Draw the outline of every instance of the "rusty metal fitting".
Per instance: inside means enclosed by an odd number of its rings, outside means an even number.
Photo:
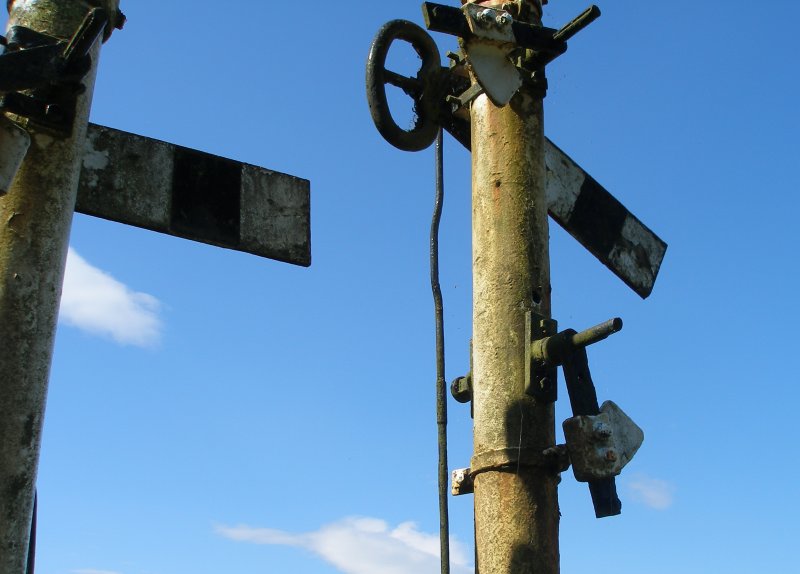
[[[514,472],[522,467],[529,468],[542,468],[550,471],[554,474],[558,474],[569,468],[569,460],[565,445],[557,445],[546,449],[510,447],[506,448],[486,451],[474,455],[471,460],[469,474],[473,478],[479,474],[492,471],[505,472]]]
[[[453,470],[451,474],[451,495],[456,496],[474,493],[474,482],[470,468]]]

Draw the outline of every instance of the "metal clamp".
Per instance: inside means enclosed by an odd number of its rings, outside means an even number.
[[[521,467],[532,468],[544,468],[557,475],[570,467],[566,449],[563,445],[555,445],[545,449],[510,447],[500,449],[488,450],[475,454],[471,459],[469,474],[473,478],[479,474],[491,471],[510,471],[515,472]]]
[[[85,89],[81,82],[91,67],[90,49],[103,32],[109,20],[108,13],[99,7],[90,11],[72,38],[68,42],[21,26],[12,27],[5,42],[5,50],[0,56],[0,109],[34,121],[45,127],[63,134],[71,131],[74,116],[76,99]],[[31,90],[32,94],[20,93]]]
[[[539,401],[546,403],[554,403],[557,399],[557,370],[558,364],[549,364],[537,358],[533,350],[540,340],[544,340],[556,335],[557,329],[557,322],[532,312],[526,312],[525,346],[525,392]]]

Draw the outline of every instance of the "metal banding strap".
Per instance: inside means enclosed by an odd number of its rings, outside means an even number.
[[[520,467],[549,468],[555,473],[563,472],[570,466],[566,460],[566,450],[559,445],[545,449],[527,448],[508,448],[484,451],[475,455],[471,459],[469,473],[472,478],[479,474],[491,471],[514,471]]]

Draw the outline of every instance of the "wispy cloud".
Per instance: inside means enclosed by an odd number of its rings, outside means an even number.
[[[667,481],[650,477],[642,474],[632,476],[628,484],[633,499],[651,508],[658,510],[664,510],[672,506],[674,499],[675,486]]]
[[[71,574],[120,574],[119,572],[106,570],[86,569],[71,570]]]
[[[109,337],[121,344],[148,347],[156,345],[160,340],[162,325],[159,315],[161,304],[156,298],[148,294],[134,291],[105,272],[91,265],[70,247],[68,254],[59,320],[65,324],[74,326],[92,334]]]
[[[421,532],[413,522],[405,522],[392,529],[384,520],[361,517],[350,517],[327,525],[314,532],[294,534],[279,530],[241,525],[233,527],[219,526],[215,529],[220,535],[233,540],[258,544],[292,546],[302,548],[315,554],[345,574],[373,574],[377,572],[384,574],[436,574],[440,571],[439,536]],[[451,537],[451,570],[453,574],[468,574],[474,571],[467,558],[468,550],[462,543]]]

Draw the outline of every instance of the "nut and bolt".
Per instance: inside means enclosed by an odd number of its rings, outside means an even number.
[[[611,437],[612,433],[612,429],[607,425],[603,423],[597,423],[594,427],[594,432],[596,437],[601,440],[605,440]]]
[[[511,24],[514,19],[510,13],[489,8],[486,8],[477,13],[477,20],[484,24],[500,27],[505,27]]]
[[[477,13],[477,19],[485,23],[496,23],[496,11],[492,9],[484,9]]]
[[[513,21],[513,17],[508,13],[504,12],[499,14],[496,18],[496,22],[500,27],[504,27],[510,25]]]
[[[609,449],[606,453],[605,457],[608,462],[616,462],[618,457],[618,456],[615,450],[611,449]]]

